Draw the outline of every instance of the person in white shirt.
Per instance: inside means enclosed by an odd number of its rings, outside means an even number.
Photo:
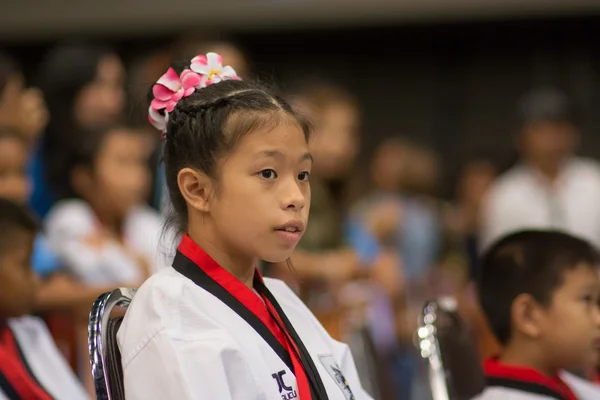
[[[65,197],[52,208],[46,218],[45,225],[48,240],[50,245],[63,261],[67,270],[80,282],[90,286],[138,286],[154,271],[159,260],[158,244],[162,229],[162,218],[153,210],[144,204],[144,199],[148,191],[150,180],[149,170],[147,166],[150,151],[145,134],[124,126],[112,125],[93,131],[84,131],[73,147],[70,178]]]
[[[143,284],[129,307],[117,336],[122,359],[125,394],[128,400],[176,399],[263,400],[299,399],[365,400],[372,399],[361,386],[352,356],[347,346],[333,340],[307,308],[283,282],[262,277],[257,269],[257,261],[282,262],[289,258],[306,228],[310,204],[309,178],[312,161],[308,150],[309,126],[285,101],[259,85],[239,79],[231,67],[223,67],[219,54],[209,53],[178,64],[177,71],[171,67],[152,88],[153,98],[149,110],[150,120],[165,136],[164,156],[167,186],[178,226],[185,232],[171,267],[162,269]]]
[[[496,357],[485,361],[484,368],[486,387],[476,400],[533,400],[537,399],[582,400],[600,400],[600,386],[566,371],[579,371],[593,379],[600,354],[600,253],[588,242],[559,231],[523,230],[506,236],[497,241],[483,256],[478,281],[479,299],[481,306],[493,332],[502,346],[501,353]]]
[[[38,231],[38,224],[25,207],[5,199],[0,199],[0,230],[2,237],[0,248],[0,400],[49,400],[53,399],[80,400],[89,398],[85,391],[54,342],[42,319],[30,315],[34,310],[38,288],[37,277],[31,267],[30,262],[34,241]]]
[[[489,191],[483,204],[482,217],[481,246],[483,250],[495,240],[512,231],[527,228],[552,228],[561,229],[590,241],[600,247],[600,166],[594,161],[573,155],[579,140],[573,109],[564,94],[551,89],[541,89],[532,92],[524,98],[519,109],[519,117],[521,128],[518,142],[521,160],[516,166],[497,179]]]

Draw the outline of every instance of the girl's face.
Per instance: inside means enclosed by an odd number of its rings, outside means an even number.
[[[124,68],[119,58],[115,55],[111,55],[105,57],[99,62],[95,79],[83,88],[78,95],[74,103],[75,110],[74,111],[76,120],[84,127],[91,128],[115,120],[123,111],[125,99],[124,83],[125,77],[125,73]]]
[[[306,228],[310,205],[310,193],[309,176],[311,169],[312,160],[304,134],[295,122],[286,119],[276,126],[258,130],[244,136],[232,152],[219,163],[219,178],[214,195],[209,200],[209,218],[200,218],[200,231],[205,232],[211,230],[211,241],[229,254],[237,254],[244,258],[260,259],[270,262],[282,262],[290,256]]]
[[[115,216],[125,217],[132,208],[143,203],[149,192],[150,180],[150,172],[148,166],[150,151],[148,144],[143,134],[123,129],[111,132],[105,139],[97,155],[94,165],[94,170],[86,177],[84,186],[80,186],[80,195],[97,209],[101,209]]]

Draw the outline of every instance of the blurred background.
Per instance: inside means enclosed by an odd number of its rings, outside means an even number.
[[[147,95],[150,87],[175,60],[215,50],[243,76],[275,83],[280,92],[313,121],[315,168],[311,181],[313,196],[310,226],[293,261],[296,269],[264,264],[265,273],[285,280],[299,293],[335,337],[351,343],[366,387],[377,399],[430,399],[424,365],[415,347],[414,333],[422,304],[429,298],[446,295],[456,298],[482,358],[499,351],[477,307],[473,281],[477,274],[477,255],[491,240],[520,227],[560,227],[600,245],[600,140],[600,2],[593,0],[368,0],[226,0],[212,2],[182,0],[22,1],[3,5],[0,22],[0,196],[28,202],[44,223],[45,230],[34,250],[33,267],[42,280],[38,306],[59,345],[90,389],[84,329],[91,299],[107,288],[120,285],[137,286],[155,269],[168,263],[169,244],[158,244],[165,213],[164,183],[160,161],[160,136],[147,122]],[[106,258],[108,243],[115,258]],[[89,265],[100,265],[91,273]]]

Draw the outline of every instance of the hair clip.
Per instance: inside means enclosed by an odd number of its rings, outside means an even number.
[[[181,75],[178,75],[173,68],[169,68],[165,74],[160,77],[156,84],[152,86],[153,99],[150,104],[148,118],[152,125],[164,134],[166,133],[169,113],[173,111],[177,103],[183,98],[189,96],[196,91],[224,80],[240,80],[235,71],[231,66],[222,66],[222,56],[212,52],[205,55],[199,55],[193,58],[189,68],[182,71]]]

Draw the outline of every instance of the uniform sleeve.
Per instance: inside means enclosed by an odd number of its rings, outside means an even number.
[[[95,227],[92,212],[83,204],[70,203],[57,206],[48,216],[46,223],[47,238],[51,247],[65,264],[68,270],[85,283],[93,283],[97,285],[108,284],[139,284],[143,275],[141,270],[134,259],[123,250],[122,246],[115,241],[110,241],[94,246],[88,244],[86,240],[94,234]]]
[[[162,400],[166,399],[195,400],[217,399],[222,400],[237,400],[260,399],[258,387],[249,365],[235,346],[224,338],[215,335],[199,337],[193,340],[180,340],[169,337],[167,329],[158,333],[130,360],[123,359],[125,395],[128,400]]]
[[[347,345],[331,338],[331,346],[335,360],[336,360],[354,395],[357,400],[373,400],[373,398],[366,392],[362,386],[351,351]]]

